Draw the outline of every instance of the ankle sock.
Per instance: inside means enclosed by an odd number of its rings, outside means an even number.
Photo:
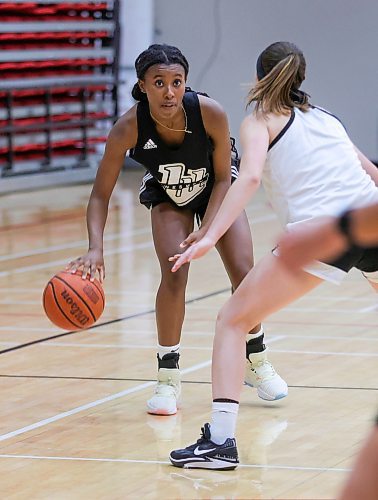
[[[172,353],[179,353],[180,346],[180,342],[179,344],[171,346],[163,346],[159,344],[157,344],[157,349],[159,357],[162,359],[165,354]]]
[[[157,355],[158,363],[158,369],[162,368],[166,368],[173,369],[179,368],[179,359],[180,355],[179,352],[180,344],[173,346],[162,346],[158,344],[158,351]]]
[[[223,444],[227,438],[234,438],[235,434],[236,424],[239,406],[239,402],[232,400],[223,399],[219,400],[214,400],[212,404],[212,410],[210,427],[211,435],[211,441],[217,444]]]

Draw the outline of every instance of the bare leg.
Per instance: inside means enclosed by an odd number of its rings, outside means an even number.
[[[185,313],[185,294],[189,265],[185,265],[176,273],[171,272],[172,264],[168,261],[169,257],[180,251],[179,245],[193,229],[193,215],[191,211],[175,208],[171,203],[161,203],[153,208],[151,214],[154,244],[161,270],[161,281],[156,298],[156,318],[159,344],[163,346],[172,346],[180,343],[181,331]]]
[[[366,440],[358,455],[357,459],[352,471],[349,475],[346,483],[340,495],[339,500],[354,500],[359,498],[365,500],[376,500],[378,497],[378,476],[377,472],[378,468],[378,425],[375,425]]]
[[[226,398],[239,401],[244,378],[245,360],[245,332],[269,315],[282,308],[316,287],[322,280],[302,271],[294,275],[281,266],[274,255],[270,254],[264,258],[252,269],[221,310],[218,316],[214,341],[212,370],[213,390],[213,399]],[[255,293],[257,289],[260,293]]]
[[[234,291],[238,287],[244,278],[252,268],[254,264],[252,239],[248,220],[244,211],[219,241],[216,246],[222,260]],[[252,326],[251,333],[259,331],[261,324]]]

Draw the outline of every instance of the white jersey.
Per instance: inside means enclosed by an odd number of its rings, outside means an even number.
[[[346,209],[364,206],[378,201],[378,189],[371,178],[362,167],[354,147],[343,126],[337,118],[324,110],[312,107],[307,113],[295,108],[288,123],[270,146],[263,174],[262,181],[269,200],[283,225],[290,225],[324,216],[336,216]]]

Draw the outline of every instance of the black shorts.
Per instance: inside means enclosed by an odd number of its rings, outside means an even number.
[[[139,197],[140,203],[150,209],[159,204],[165,202],[171,203],[173,206],[177,207],[161,186],[159,182],[149,173],[147,172],[143,178],[140,190]],[[207,208],[208,200],[207,202],[192,210],[196,218],[198,225],[200,225],[200,223],[203,218]],[[231,182],[234,182],[238,176],[238,166],[232,163],[231,168]]]
[[[378,271],[378,247],[363,248],[355,246],[352,246],[349,250],[342,255],[336,259],[330,262],[326,260],[326,263],[332,266],[347,272],[351,270],[354,267],[366,273],[370,272],[374,272]]]
[[[164,202],[170,203],[175,207],[185,209],[185,207],[178,207],[167,194],[156,179],[146,174],[143,179],[139,195],[140,203],[150,209]],[[203,218],[207,208],[207,202],[196,208],[191,210],[196,218],[198,225]]]

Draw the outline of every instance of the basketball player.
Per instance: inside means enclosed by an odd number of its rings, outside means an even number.
[[[378,203],[369,206],[353,210],[347,211],[338,217],[333,217],[324,221],[320,221],[319,224],[310,224],[300,228],[295,231],[286,232],[280,239],[278,245],[279,247],[280,259],[289,269],[297,270],[315,259],[334,258],[351,245],[355,245],[364,247],[378,245]]]
[[[309,103],[308,95],[298,89],[305,78],[305,60],[302,52],[293,43],[277,42],[266,48],[257,59],[257,82],[248,94],[248,104],[256,103],[253,111],[241,124],[241,141],[243,149],[240,174],[228,191],[217,214],[201,239],[187,248],[184,253],[176,255],[170,259],[175,262],[171,271],[177,272],[182,265],[205,254],[212,248],[243,210],[250,197],[256,192],[262,179],[269,199],[282,222],[288,230],[324,216],[337,216],[347,209],[361,207],[378,201],[378,169],[354,147],[341,123],[331,114]],[[313,289],[324,280],[339,283],[352,267],[360,269],[374,288],[378,290],[378,247],[368,249],[352,247],[334,261],[317,262],[293,273],[280,264],[276,256],[277,250],[265,257],[253,268],[221,310],[218,316],[214,341],[212,374],[213,380],[213,406],[211,424],[205,424],[201,439],[194,445],[172,452],[170,456],[172,464],[178,467],[233,469],[238,465],[235,430],[243,377],[243,356],[245,332],[271,314]]]
[[[289,269],[296,271],[302,266],[308,264],[314,259],[333,258],[352,246],[369,246],[378,245],[378,203],[364,207],[347,211],[337,217],[333,217],[317,224],[305,225],[297,230],[287,232],[279,239],[279,260]],[[354,500],[359,497],[368,500],[377,500],[378,494],[378,415],[375,423],[358,454],[356,461],[351,472],[340,493],[339,500]]]
[[[365,500],[376,500],[378,496],[378,415],[374,427],[370,432],[358,454],[356,461],[340,494],[337,500],[354,500],[358,498]]]
[[[289,269],[296,271],[314,259],[333,258],[352,246],[369,246],[378,245],[378,203],[364,207],[347,211],[337,217],[333,217],[317,224],[305,225],[297,230],[287,232],[279,239],[279,260]],[[356,461],[351,472],[340,493],[339,500],[354,500],[359,497],[368,500],[377,500],[378,494],[378,415],[375,423],[358,454]]]
[[[230,185],[231,177],[238,174],[236,167],[231,167],[231,147],[227,117],[219,103],[185,88],[189,67],[187,60],[178,48],[167,45],[152,45],[137,57],[135,64],[138,81],[131,92],[137,103],[119,119],[110,132],[88,205],[87,220],[89,235],[89,249],[87,254],[70,263],[69,267],[73,272],[82,267],[84,279],[88,274],[92,280],[98,270],[101,281],[105,274],[103,254],[103,232],[107,216],[109,200],[127,153],[147,169],[140,190],[140,202],[150,209],[154,244],[161,270],[161,280],[156,299],[156,317],[158,336],[158,364],[157,383],[154,394],[147,402],[148,413],[160,415],[172,415],[176,413],[181,390],[179,364],[180,339],[185,309],[185,295],[189,266],[184,266],[177,274],[172,274],[168,257],[180,250],[179,243],[190,233],[186,240],[188,244],[196,241],[206,232]],[[261,326],[255,323],[247,336],[247,360],[246,383],[256,388],[261,399],[274,400],[287,396],[287,385],[268,361]],[[239,215],[226,233],[216,244],[234,290],[253,266],[252,241],[247,218],[244,212]],[[193,232],[195,218],[201,221],[200,229]]]

